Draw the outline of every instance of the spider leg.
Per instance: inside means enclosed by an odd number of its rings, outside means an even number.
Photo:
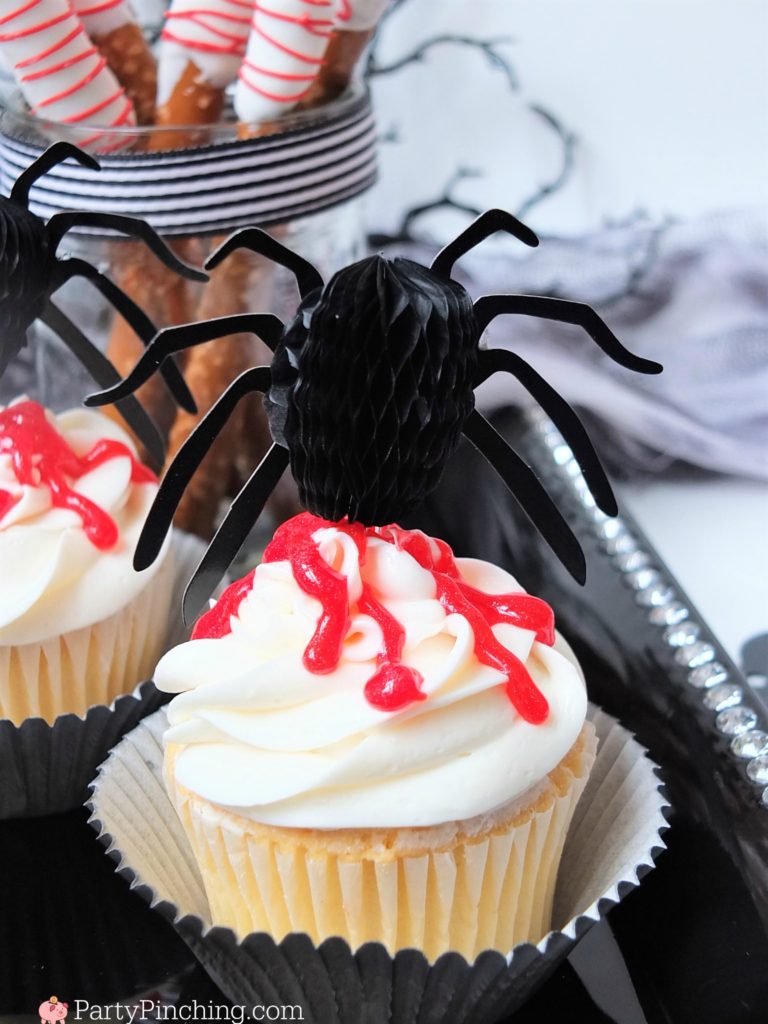
[[[495,373],[501,371],[506,372],[514,376],[541,406],[560,431],[572,450],[598,506],[609,516],[616,516],[618,509],[612,488],[585,429],[572,407],[519,355],[503,349],[491,349],[478,352],[478,372],[473,386],[477,387]]]
[[[663,368],[659,363],[638,356],[626,349],[592,307],[583,303],[549,297],[521,295],[487,295],[476,300],[474,304],[475,316],[480,335],[494,318],[503,314],[519,314],[576,325],[584,329],[607,355],[621,366],[640,373],[659,374]]]
[[[499,231],[505,231],[528,246],[535,247],[540,243],[535,233],[511,214],[499,209],[492,209],[483,213],[455,239],[438,252],[431,265],[431,270],[450,278],[454,264],[457,260],[490,236]]]
[[[224,575],[242,546],[289,462],[288,449],[274,443],[233,502],[201,561],[195,571],[185,591],[183,599],[183,620],[188,623],[198,615],[217,584]]]
[[[73,277],[80,276],[90,281],[104,296],[135,332],[146,348],[157,334],[157,328],[145,313],[125,292],[99,271],[84,260],[77,258],[58,261],[56,269],[56,279],[52,292],[56,290]],[[165,362],[160,370],[171,393],[182,408],[193,414],[197,411],[195,401],[175,361],[171,359]]]
[[[584,555],[578,540],[532,470],[513,450],[499,433],[478,411],[474,410],[467,419],[463,429],[464,436],[471,442],[497,472],[549,546],[576,581],[583,584],[586,578],[586,565]]]
[[[48,237],[54,252],[65,234],[73,227],[89,227],[108,228],[127,236],[139,239],[170,269],[191,280],[207,281],[208,277],[205,272],[191,266],[178,257],[146,222],[129,216],[89,211],[68,211],[53,215],[48,222]]]
[[[267,232],[255,227],[249,227],[237,231],[224,241],[208,258],[205,263],[206,270],[214,269],[235,250],[243,248],[261,255],[290,270],[295,277],[302,300],[309,292],[323,287],[323,279],[315,267],[301,256],[285,246]]]
[[[120,380],[120,375],[109,360],[100,351],[69,319],[49,298],[38,318],[58,336],[90,374],[99,386],[107,387]],[[130,396],[117,403],[118,411],[147,451],[153,469],[159,471],[165,459],[165,443],[154,422],[135,397]]]
[[[73,144],[64,141],[60,141],[53,144],[19,175],[10,192],[10,199],[27,209],[30,189],[37,180],[54,167],[68,158],[72,158],[84,166],[96,170],[100,170],[100,164],[95,158],[81,150]]]
[[[196,426],[179,450],[165,473],[139,539],[134,558],[134,566],[138,572],[152,564],[158,555],[184,491],[192,477],[239,402],[245,396],[254,392],[267,392],[271,383],[270,367],[262,366],[246,370],[235,379]]]
[[[89,396],[85,400],[86,406],[100,406],[117,401],[132,393],[148,380],[168,356],[180,351],[233,334],[249,332],[257,334],[273,351],[282,334],[284,325],[276,315],[268,314],[237,314],[194,323],[165,328],[159,331],[128,376],[112,388]]]

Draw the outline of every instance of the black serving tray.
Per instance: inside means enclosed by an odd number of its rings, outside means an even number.
[[[485,558],[509,568],[528,590],[547,599],[555,608],[558,627],[572,644],[585,670],[591,697],[630,728],[660,764],[672,809],[666,845],[654,871],[581,940],[570,957],[509,1022],[547,1024],[567,1014],[569,1020],[626,1024],[758,1024],[768,1021],[768,809],[748,751],[733,750],[739,728],[768,729],[759,701],[635,523],[625,512],[610,526],[592,505],[568,450],[548,420],[507,411],[496,417],[496,426],[534,466],[582,541],[588,562],[588,585],[579,587],[562,571],[489,467],[468,444],[457,453],[440,489],[410,522],[449,541],[458,554]],[[37,1003],[54,993],[71,1004],[77,998],[93,1005],[150,996],[176,1006],[227,1005],[170,926],[127,888],[96,841],[84,811],[45,819],[0,822],[0,1014],[36,1014]]]

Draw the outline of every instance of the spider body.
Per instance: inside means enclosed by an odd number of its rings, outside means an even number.
[[[0,197],[0,238],[3,244],[0,258],[0,375],[4,372],[8,364],[26,343],[27,330],[42,313],[46,301],[47,282],[53,278],[55,257],[48,242],[44,222],[22,206],[5,197]]]
[[[0,375],[26,344],[28,329],[39,319],[58,335],[101,386],[109,386],[120,379],[113,366],[52,301],[52,295],[70,279],[79,276],[88,279],[127,321],[146,345],[157,334],[156,327],[125,293],[97,269],[79,258],[58,258],[57,249],[66,232],[77,225],[107,227],[142,240],[168,267],[189,278],[205,281],[207,275],[180,261],[145,222],[117,215],[89,213],[58,213],[45,222],[28,209],[29,190],[36,180],[67,157],[93,169],[99,169],[98,161],[69,143],[59,142],[50,147],[16,180],[9,197],[0,197]],[[158,464],[163,462],[164,443],[155,426],[135,399],[129,397],[120,408],[121,413]],[[186,408],[195,409],[192,396],[174,364],[169,364],[164,376],[176,399]]]
[[[141,570],[157,557],[183,491],[237,404],[251,392],[264,394],[274,443],[228,510],[184,594],[185,619],[194,618],[235,557],[285,468],[290,462],[305,508],[321,518],[381,526],[403,518],[435,488],[462,435],[469,440],[497,471],[566,568],[582,582],[587,568],[578,541],[534,473],[475,408],[473,389],[497,371],[511,373],[551,417],[574,452],[598,506],[610,516],[617,512],[612,490],[584,428],[569,404],[519,356],[505,349],[483,349],[479,342],[487,325],[500,314],[525,315],[571,323],[586,331],[608,356],[629,369],[656,374],[662,367],[628,352],[590,306],[544,296],[492,295],[473,300],[450,275],[455,260],[499,229],[534,247],[539,242],[533,232],[503,210],[486,212],[438,254],[428,268],[407,260],[372,256],[338,272],[326,285],[313,266],[260,229],[247,228],[233,234],[206,262],[212,269],[236,249],[246,247],[292,270],[302,299],[296,315],[286,326],[272,314],[243,314],[165,329],[153,341],[124,382],[85,401],[92,406],[123,399],[144,383],[173,352],[246,330],[258,334],[274,352],[272,364],[246,370],[225,391],[179,451],[163,480],[140,539],[134,563]]]
[[[448,459],[458,445],[466,419],[474,408],[473,383],[477,367],[478,339],[471,298],[461,285],[409,260],[372,256],[338,272],[320,292],[308,296],[276,347],[272,367],[272,384],[265,398],[273,438],[286,447],[302,504],[313,513],[332,522],[344,518],[370,526],[385,525],[410,513],[437,484]]]

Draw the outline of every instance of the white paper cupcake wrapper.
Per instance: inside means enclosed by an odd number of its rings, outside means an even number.
[[[61,714],[51,724],[40,718],[27,718],[18,725],[0,718],[0,819],[37,816],[62,812],[82,805],[88,796],[88,786],[98,766],[118,740],[142,719],[168,700],[168,695],[159,692],[150,681],[143,681],[130,692],[117,697],[110,705],[96,704],[89,708],[85,715]],[[172,594],[180,595],[172,600],[172,616],[161,652],[185,640],[188,634],[181,619],[181,592],[206,548],[199,538],[178,532],[174,534]]]
[[[291,934],[278,943],[264,933],[252,934],[240,943],[230,929],[210,928],[210,914],[202,881],[189,843],[164,787],[162,736],[167,724],[163,709],[144,721],[113,750],[92,785],[91,821],[128,884],[174,924],[221,991],[235,1004],[251,1008],[273,1004],[302,1007],[303,1020],[320,1024],[489,1024],[518,1007],[556,966],[593,922],[637,884],[662,848],[666,803],[653,765],[635,739],[612,718],[594,707],[589,711],[600,741],[596,762],[574,817],[563,854],[555,897],[555,921],[563,922],[560,930],[551,932],[536,945],[521,943],[506,955],[486,950],[471,964],[457,953],[446,953],[431,966],[419,950],[402,950],[392,958],[381,943],[367,943],[354,951],[342,940],[334,937],[317,946],[304,934]]]

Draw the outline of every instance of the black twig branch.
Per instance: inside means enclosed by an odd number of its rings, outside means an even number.
[[[633,261],[628,257],[630,264],[628,275],[623,285],[612,293],[596,300],[594,304],[603,309],[607,309],[626,299],[642,297],[643,293],[642,285],[657,261],[664,236],[674,222],[674,218],[668,217],[649,230],[647,241],[638,258]]]
[[[379,132],[378,139],[379,143],[383,145],[388,144],[399,143],[401,140],[399,126],[392,123],[388,128],[384,129]]]
[[[497,48],[514,41],[509,37],[500,37],[484,40],[460,35],[444,34],[426,40],[418,47],[398,60],[388,64],[380,64],[377,59],[377,47],[372,48],[369,54],[366,71],[369,77],[387,75],[398,71],[407,66],[423,62],[430,50],[437,46],[449,44],[465,46],[478,50],[484,55],[492,68],[501,72],[505,77],[510,89],[514,91],[519,88],[517,76],[511,63]]]
[[[474,217],[479,215],[480,209],[454,198],[453,193],[460,181],[481,176],[481,171],[472,168],[458,167],[448,180],[441,195],[430,202],[413,207],[406,212],[396,233],[392,235],[382,234],[369,235],[369,245],[374,248],[396,243],[412,243],[418,240],[412,230],[417,220],[425,214],[440,209],[453,209]]]
[[[643,284],[656,264],[663,239],[667,231],[675,222],[675,218],[669,217],[649,228],[646,239],[640,247],[633,245],[634,234],[630,239],[623,254],[627,263],[626,277],[622,283],[612,291],[602,296],[591,295],[585,300],[603,312],[627,299],[644,297]],[[606,231],[617,230],[631,231],[646,219],[646,214],[641,211],[637,211],[628,217],[619,219],[606,219],[604,223]],[[563,289],[559,282],[554,282],[542,290],[542,294],[557,298],[573,297],[573,290]],[[598,260],[598,256],[591,256],[588,248],[583,258]],[[550,236],[553,241],[560,236]]]
[[[554,178],[538,187],[536,191],[523,201],[516,211],[516,216],[523,221],[532,209],[550,196],[561,190],[568,182],[573,172],[575,164],[575,149],[577,141],[577,136],[565,127],[559,119],[549,111],[537,104],[530,104],[529,109],[554,131],[561,144],[561,159],[559,171]]]

